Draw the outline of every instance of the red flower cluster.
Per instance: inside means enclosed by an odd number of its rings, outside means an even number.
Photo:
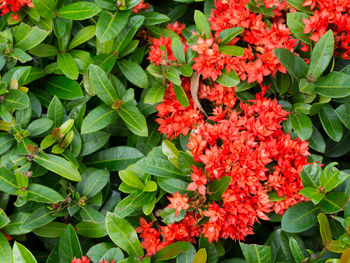
[[[282,214],[289,207],[306,199],[297,193],[303,188],[299,173],[307,162],[308,148],[308,143],[299,139],[292,140],[289,134],[285,134],[281,128],[281,123],[289,113],[281,108],[277,101],[264,98],[262,94],[258,94],[252,105],[240,103],[240,111],[228,110],[226,117],[213,124],[205,123],[198,125],[191,136],[188,145],[196,161],[204,162],[206,175],[210,181],[220,179],[224,176],[229,176],[233,179],[224,194],[222,204],[213,203],[202,214],[209,217],[209,221],[203,225],[203,232],[210,242],[222,238],[231,238],[235,240],[242,240],[246,235],[251,234],[253,224],[260,219],[268,219],[266,214],[272,211]],[[274,192],[283,200],[272,202],[269,198],[269,194]]]
[[[305,25],[304,32],[306,34],[312,33],[310,39],[316,42],[331,28],[333,32],[335,37],[335,55],[341,55],[343,59],[350,59],[350,25],[349,21],[350,17],[350,0],[307,0],[304,2],[304,6],[310,6],[314,14],[309,19],[303,18],[303,21]]]
[[[84,256],[80,259],[78,259],[74,257],[74,259],[70,262],[73,263],[90,263],[90,261],[91,259],[86,256]],[[99,263],[109,263],[109,262],[103,259],[102,262],[100,261]],[[114,259],[111,263],[115,263]]]
[[[141,11],[143,10],[147,10],[149,7],[149,3],[144,3],[144,0],[143,0],[133,8],[133,13],[138,13],[141,9]]]
[[[156,121],[160,124],[159,131],[164,134],[167,134],[167,137],[172,139],[182,134],[186,136],[191,129],[197,124],[203,122],[203,116],[194,104],[194,103],[190,94],[191,85],[188,78],[184,78],[182,81],[182,86],[188,97],[190,104],[188,107],[185,107],[180,104],[176,98],[174,90],[174,85],[171,83],[169,83],[164,96],[163,103],[162,103],[155,107],[158,111],[158,117],[159,117]]]
[[[10,12],[11,12],[15,13],[20,11],[21,8],[25,6],[32,7],[33,7],[33,2],[32,4],[31,0],[0,0],[0,6],[1,14],[2,16]],[[14,20],[19,20],[18,18],[18,14],[17,14],[12,15],[12,16]]]
[[[188,212],[185,217],[181,222],[177,222],[166,226],[159,226],[158,228],[152,227],[154,222],[148,223],[144,218],[140,218],[140,227],[136,228],[137,233],[139,233],[139,237],[143,239],[141,245],[146,251],[146,256],[151,256],[157,252],[164,247],[168,245],[177,241],[186,241],[190,242],[195,243],[194,237],[200,236],[201,232],[201,226],[197,226],[196,223],[199,218],[192,212]]]
[[[256,81],[261,83],[264,76],[270,75],[274,76],[278,71],[286,73],[285,69],[276,58],[272,51],[277,48],[286,48],[292,52],[296,44],[296,40],[292,38],[290,31],[286,26],[280,12],[286,5],[285,1],[265,0],[266,7],[271,7],[276,6],[272,23],[269,28],[264,22],[262,15],[250,11],[245,5],[250,1],[230,0],[220,0],[215,2],[216,9],[213,9],[210,18],[211,26],[212,30],[219,32],[232,27],[242,27],[246,29],[242,35],[242,40],[247,43],[248,47],[246,48],[245,53],[242,57],[229,57],[226,62],[226,67],[228,71],[232,69],[236,71],[242,80],[248,79],[248,83]]]

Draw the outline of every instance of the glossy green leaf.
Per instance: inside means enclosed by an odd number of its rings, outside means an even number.
[[[64,229],[67,225],[67,224],[53,221],[39,228],[34,229],[33,232],[37,235],[41,237],[48,238],[57,238],[61,237],[62,233],[63,233]]]
[[[36,259],[35,258],[31,252],[25,247],[21,244],[16,241],[15,242],[13,248],[13,261],[17,263],[37,263]]]
[[[126,220],[122,218],[118,218],[115,214],[108,212],[106,218],[106,226],[107,232],[112,241],[118,246],[127,252],[131,256],[142,257],[144,254],[141,244],[139,240],[136,232],[132,226]]]
[[[62,235],[59,240],[58,245],[59,263],[66,263],[71,261],[74,257],[79,258],[83,257],[82,256],[82,252],[77,234],[75,232],[73,226],[69,224],[65,228]]]
[[[207,261],[207,253],[205,248],[200,248],[202,249],[199,249],[194,258],[192,262],[193,263],[206,263]]]
[[[129,15],[130,17],[130,12],[128,11],[117,11],[113,13],[107,10],[103,10],[100,15],[98,21],[97,20],[96,36],[100,42],[106,42],[111,40],[117,36],[122,30],[125,26],[128,21]]]
[[[146,157],[137,162],[137,166],[145,172],[156,176],[168,178],[178,178],[185,177],[185,176],[181,171],[168,161],[163,159],[154,158],[150,158]]]
[[[328,214],[332,214],[341,211],[345,206],[349,200],[349,196],[347,194],[340,192],[333,191],[333,192],[328,193],[324,199],[319,203],[319,205],[322,211]]]
[[[36,10],[39,12],[40,16],[47,18],[55,18],[56,4],[57,6],[56,1],[52,0],[34,0],[32,1]]]
[[[195,23],[198,30],[199,34],[203,36],[203,35],[207,38],[209,38],[211,33],[210,26],[207,18],[201,11],[197,10],[195,10],[194,17]]]
[[[163,14],[157,12],[151,11],[149,12],[144,12],[141,14],[145,17],[144,24],[145,25],[147,26],[160,24],[166,22],[170,20],[171,19],[167,16]]]
[[[324,168],[321,175],[319,183],[324,189],[327,192],[331,191],[350,177],[350,174],[345,173],[339,170],[334,166],[338,163],[334,162],[333,162],[324,167]]]
[[[53,121],[53,127],[57,128],[58,127],[62,124],[64,116],[64,109],[62,104],[59,99],[55,96],[54,96],[51,101],[49,105],[47,113],[47,117]]]
[[[79,222],[76,226],[76,231],[78,235],[88,238],[100,238],[106,236],[107,234],[105,227],[105,223],[103,222],[99,223],[87,222]]]
[[[50,32],[42,29],[36,26],[32,27],[26,24],[22,23],[21,23],[17,30],[15,32],[14,37],[15,43],[15,47],[18,48],[22,49],[24,51],[28,50],[38,45],[47,37]]]
[[[147,76],[145,72],[139,65],[132,61],[131,61],[123,59],[118,61],[118,65],[120,69],[126,78],[133,84],[138,87],[143,88],[147,88],[148,86],[148,80]]]
[[[123,170],[119,172],[119,176],[123,182],[131,187],[137,188],[142,190],[144,187],[145,186],[141,179],[133,172],[129,170]]]
[[[313,205],[312,202],[304,202],[295,205],[289,208],[285,213],[282,218],[282,230],[291,233],[299,233],[304,231],[314,226],[317,221],[317,216],[319,208]]]
[[[64,197],[53,189],[43,185],[32,183],[31,183],[27,189],[28,193],[28,199],[31,200],[38,202],[51,203],[57,203],[64,200]]]
[[[32,122],[28,125],[27,130],[30,134],[30,135],[34,137],[42,134],[46,132],[51,129],[53,125],[53,121],[51,119],[45,118],[40,118],[42,119],[37,119]]]
[[[175,195],[177,191],[178,192],[182,195],[186,193],[187,191],[187,189],[188,183],[179,179],[173,178],[171,178],[159,177],[158,180],[159,187],[165,191],[169,193],[174,193]]]
[[[296,263],[303,263],[305,258],[307,257],[304,252],[302,248],[301,248],[296,240],[292,237],[291,236],[289,240],[289,244],[291,251],[292,255]]]
[[[312,133],[313,133],[312,122],[310,118],[305,114],[297,113],[291,113],[289,116],[290,124],[291,122],[292,127],[297,135],[301,140],[306,140],[311,137]]]
[[[316,206],[325,196],[325,194],[312,187],[304,187],[303,189],[299,191],[299,194],[304,196],[311,200]]]
[[[29,99],[28,95],[21,91],[22,90],[12,89],[6,94],[5,101],[6,104],[8,109],[14,109],[18,110],[25,109],[29,107]]]
[[[97,5],[91,2],[76,2],[65,6],[58,10],[57,16],[73,20],[82,20],[87,19],[94,16],[100,12],[101,10]]]
[[[66,77],[70,79],[75,80],[77,79],[79,74],[78,67],[76,63],[70,53],[65,53],[63,54],[58,54],[57,59],[57,63],[59,67],[59,69],[63,72]]]
[[[271,263],[272,261],[271,253],[271,249],[270,247],[257,245],[256,244],[248,245],[243,243],[239,243],[247,263]]]
[[[234,28],[229,28],[222,31],[221,31],[219,35],[219,39],[221,39],[220,45],[225,45],[229,43],[232,39],[240,34],[244,31],[244,28],[242,27],[232,27]]]
[[[343,136],[343,127],[339,119],[334,110],[330,104],[324,104],[318,114],[322,125],[325,131],[330,138],[334,141],[339,142]]]
[[[310,34],[306,34],[303,32],[305,25],[302,19],[308,19],[311,17],[310,16],[304,13],[300,12],[295,12],[293,13],[288,13],[287,16],[287,25],[291,32],[295,37],[299,39],[303,42],[309,45],[311,44],[311,42],[310,37],[309,39]]]
[[[96,25],[91,25],[89,26],[83,27],[73,38],[70,42],[68,49],[71,50],[80,45],[86,42],[95,36],[96,30]]]
[[[318,188],[319,184],[317,183],[319,182],[322,170],[319,164],[315,163],[313,164],[304,166],[303,170],[300,174],[300,177],[303,183],[304,188],[305,187],[309,187]]]
[[[139,136],[146,137],[148,136],[148,130],[146,120],[144,116],[140,110],[131,102],[130,102],[123,104],[121,108],[117,110],[117,112],[120,117],[124,122],[130,131]]]
[[[3,263],[13,263],[12,258],[12,253],[11,248],[8,241],[5,236],[4,234],[0,233],[0,256]]]
[[[63,177],[72,181],[79,181],[81,180],[81,176],[79,172],[75,166],[70,162],[63,158],[56,155],[51,154],[47,154],[47,157],[45,156],[36,155],[34,158],[34,162],[35,162],[40,165],[49,170],[62,176]]]
[[[99,131],[100,130],[106,127],[112,123],[117,117],[115,110],[111,109],[105,105],[100,105],[88,113],[88,114],[84,119],[82,123],[81,132],[81,134],[88,134]]]
[[[14,195],[16,192],[18,187],[17,184],[15,176],[15,174],[5,167],[0,167],[0,190],[8,194]]]
[[[333,32],[330,30],[321,37],[321,38],[317,43],[314,48],[311,57],[309,68],[307,74],[308,77],[314,79],[312,80],[317,80],[327,68],[330,61],[333,55],[334,49],[334,41]]]
[[[322,240],[323,245],[326,246],[332,241],[332,235],[329,223],[327,216],[323,213],[320,213],[317,217],[320,227],[320,232]]]
[[[228,74],[226,68],[223,72],[222,70],[222,75],[218,77],[217,82],[225,87],[232,87],[236,86],[240,83],[240,79],[237,74],[234,70],[231,70]]]
[[[340,98],[345,97],[350,95],[350,75],[340,72],[333,71],[335,72],[331,72],[325,76],[321,77],[317,82],[315,82],[316,89],[315,89],[317,94],[328,97],[333,98]]]
[[[236,46],[233,46],[227,45],[225,46],[220,46],[219,49],[220,53],[233,56],[239,56],[239,57],[243,55],[244,53],[244,49],[240,47]]]
[[[338,117],[343,124],[347,129],[350,129],[350,103],[347,103],[340,105],[335,111]]]
[[[84,162],[87,166],[91,166],[103,169],[106,168],[111,171],[117,171],[125,169],[129,165],[134,163],[140,159],[144,156],[140,151],[134,148],[126,146],[119,146],[117,147],[113,147],[100,151],[85,158]]]
[[[216,179],[210,183],[209,188],[210,193],[211,191],[210,198],[210,199],[215,201],[219,201],[222,199],[222,195],[226,190],[231,182],[232,178],[229,176],[224,176],[220,178],[222,179]]]
[[[102,148],[108,141],[110,137],[110,134],[106,132],[102,131],[97,131],[87,134],[83,134],[81,135],[82,139],[82,147],[81,151],[80,156],[85,156],[95,152]]]
[[[42,207],[36,210],[26,218],[21,226],[22,229],[25,230],[33,230],[33,229],[41,227],[49,223],[55,219],[55,217],[53,215],[53,211],[51,211],[45,207]]]
[[[156,253],[152,258],[152,259],[156,261],[156,262],[164,260],[168,260],[174,258],[175,258],[180,254],[189,250],[190,248],[189,243],[184,241],[179,241],[181,242],[176,242],[169,245],[165,247]]]
[[[289,74],[293,77],[293,79],[297,80],[301,78],[305,77],[308,69],[308,66],[304,60],[298,56],[294,54],[287,49],[282,48],[278,48],[274,50],[273,51],[277,58],[281,63],[287,70]]]

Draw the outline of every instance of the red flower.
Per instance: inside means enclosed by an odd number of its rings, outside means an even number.
[[[84,256],[80,259],[78,259],[74,257],[74,259],[70,262],[73,263],[90,263],[90,261],[91,259],[86,256]]]
[[[21,8],[25,6],[32,7],[33,7],[33,2],[32,4],[31,0],[0,0],[0,6],[1,14],[2,16],[10,12],[11,12],[15,13],[20,11]],[[16,15],[12,15],[13,19],[15,20],[19,20],[18,18],[18,14],[14,14]]]
[[[207,183],[207,179],[205,175],[203,174],[202,173],[201,168],[198,169],[197,167],[193,166],[191,168],[193,172],[191,174],[191,178],[193,182],[192,182],[188,185],[187,190],[192,191],[194,191],[198,189],[198,191],[201,195],[205,195],[206,193],[206,189],[205,184]]]
[[[167,197],[171,203],[166,207],[172,209],[176,209],[175,216],[177,216],[179,212],[183,209],[186,210],[190,207],[188,204],[188,199],[187,194],[184,194],[184,196],[181,196],[181,194],[177,192],[176,194],[172,194],[173,197]]]
[[[144,3],[144,0],[143,0],[133,8],[133,13],[137,13],[141,10],[147,10],[149,7],[149,3]]]
[[[176,61],[176,59],[172,52],[171,45],[171,41],[170,37],[165,38],[164,39],[162,35],[159,39],[153,38],[153,45],[151,46],[151,50],[150,50],[148,59],[153,63],[156,65],[161,65],[159,64],[165,65],[167,66],[169,61]]]

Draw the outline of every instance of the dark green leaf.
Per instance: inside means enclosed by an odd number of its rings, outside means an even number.
[[[321,77],[315,84],[316,88],[316,93],[317,93],[323,96],[334,98],[340,98],[345,97],[350,95],[350,75],[340,72],[339,72],[333,71],[335,72],[331,72],[325,76]]]
[[[137,162],[137,166],[145,172],[156,176],[168,178],[178,178],[185,177],[185,176],[181,171],[168,161],[166,160],[155,158],[150,158],[146,157]]]
[[[115,110],[109,108],[105,105],[100,105],[91,111],[84,119],[82,123],[81,132],[81,134],[88,134],[99,131],[100,130],[106,127],[112,123],[117,117]]]
[[[219,35],[219,39],[221,39],[220,45],[225,45],[229,43],[232,39],[240,34],[244,31],[244,28],[242,27],[235,27],[231,28],[221,31]]]
[[[118,115],[119,115],[126,125],[130,131],[139,136],[146,137],[148,136],[148,130],[146,120],[144,116],[140,110],[131,102],[130,102],[123,104],[121,108],[117,110]]]
[[[190,105],[188,98],[184,90],[181,86],[175,85],[174,86],[174,91],[177,99],[181,105],[185,107],[189,107]]]
[[[337,142],[339,142],[343,136],[343,127],[339,119],[334,110],[330,104],[324,104],[318,114],[322,125],[324,129],[328,135],[331,139]]]
[[[203,35],[207,38],[209,38],[211,33],[210,26],[207,18],[201,11],[197,10],[195,10],[194,17],[195,23],[199,33],[202,37]]]
[[[62,53],[64,54],[58,54],[57,59],[57,63],[59,67],[59,69],[63,72],[66,77],[70,79],[75,80],[77,79],[79,74],[78,67],[71,54],[67,53]]]
[[[231,70],[228,74],[226,68],[223,72],[222,70],[222,75],[217,78],[219,79],[215,80],[220,84],[226,87],[232,87],[236,86],[240,83],[240,79],[237,74],[234,70]]]
[[[190,248],[189,243],[184,241],[179,241],[181,242],[176,242],[169,245],[165,247],[156,253],[152,258],[154,260],[157,262],[157,261],[168,260],[174,258],[175,258],[180,254],[189,250]]]
[[[163,14],[156,12],[151,11],[149,12],[144,12],[141,14],[145,17],[144,24],[145,25],[147,26],[160,24],[166,22],[170,20],[171,19],[167,16]]]
[[[345,173],[339,170],[334,166],[338,163],[334,162],[329,164],[323,169],[320,179],[319,183],[324,189],[327,192],[331,191],[350,177],[350,174]]]
[[[256,244],[248,245],[243,243],[239,243],[245,258],[247,261],[247,263],[271,263],[272,261],[271,253],[271,249],[270,247],[257,245]]]
[[[73,226],[69,224],[65,228],[61,237],[58,243],[58,245],[59,263],[66,263],[71,261],[74,257],[79,258],[83,257],[82,256],[82,252],[77,234],[75,232]]]
[[[230,183],[232,179],[230,176],[224,176],[219,180],[220,179],[216,179],[210,183],[209,188],[210,193],[211,191],[210,198],[211,199],[215,201],[219,201],[222,199],[222,195],[226,190]]]
[[[304,60],[298,56],[294,54],[287,49],[282,48],[278,48],[273,51],[277,58],[283,65],[287,70],[289,74],[293,77],[293,79],[297,80],[301,78],[305,77],[306,74],[308,69],[308,66]]]
[[[305,114],[299,113],[291,113],[289,116],[289,120],[291,124],[291,125],[298,137],[302,140],[306,140],[311,137],[312,133],[313,133],[312,122],[310,118]]]
[[[288,27],[293,35],[297,38],[301,40],[303,42],[309,45],[311,44],[311,42],[310,37],[309,39],[310,34],[306,34],[303,32],[305,25],[302,19],[308,19],[311,17],[310,16],[304,13],[299,12],[296,12],[292,13],[288,13],[287,16],[287,23]]]
[[[138,87],[143,88],[147,88],[148,86],[148,79],[146,74],[142,68],[137,64],[135,62],[123,59],[118,61],[118,65],[120,69],[126,78],[133,84]]]
[[[82,20],[87,19],[94,16],[100,12],[101,10],[96,4],[89,2],[77,2],[70,4],[63,7],[59,10],[58,11],[57,16],[73,20]]]
[[[51,203],[57,203],[64,200],[64,197],[54,190],[46,186],[38,184],[32,183],[31,183],[27,189],[28,193],[28,199],[31,200],[38,202]]]
[[[100,42],[106,42],[111,40],[117,36],[122,30],[125,26],[128,21],[129,15],[130,17],[130,12],[128,11],[116,11],[114,14],[107,10],[103,10],[100,15],[98,21],[97,20],[96,36]]]

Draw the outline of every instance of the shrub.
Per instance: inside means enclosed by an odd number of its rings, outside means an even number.
[[[0,0],[0,69],[1,73],[0,92],[0,256],[3,263],[20,262],[98,263],[135,262],[348,262],[350,257],[349,224],[349,166],[346,158],[349,152],[350,40],[349,16],[350,0],[206,0],[202,1],[180,0],[144,3],[140,0]]]

